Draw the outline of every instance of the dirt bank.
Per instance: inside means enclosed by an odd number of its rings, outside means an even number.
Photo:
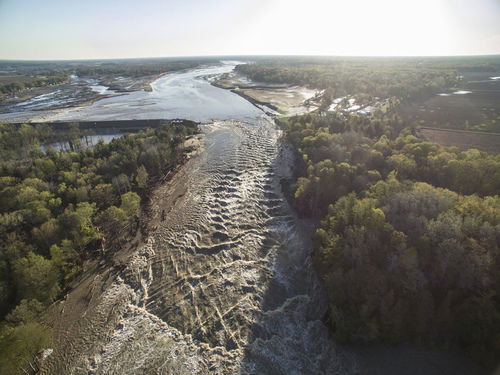
[[[279,84],[268,84],[256,83],[236,73],[231,73],[222,76],[221,78],[210,83],[214,86],[232,91],[234,93],[239,95],[261,109],[269,115],[274,115],[289,116],[307,113],[317,109],[319,107],[319,103],[321,92],[304,87]]]

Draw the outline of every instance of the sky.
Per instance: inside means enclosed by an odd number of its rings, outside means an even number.
[[[0,0],[0,59],[91,59],[145,57],[229,55],[326,55],[349,56],[408,56],[500,54],[500,0],[299,0]]]

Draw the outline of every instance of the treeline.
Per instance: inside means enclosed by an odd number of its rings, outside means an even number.
[[[110,249],[110,243],[137,229],[141,198],[144,197],[151,182],[178,163],[181,153],[179,146],[187,136],[196,133],[195,125],[173,124],[122,136],[106,144],[100,142],[92,148],[81,149],[77,152],[56,152],[49,149],[42,152],[40,142],[48,139],[53,140],[55,135],[46,127],[0,125],[0,313],[4,320],[0,326],[0,369],[1,374],[18,374],[24,369],[29,371],[35,354],[50,343],[50,332],[36,321],[46,306],[58,298],[78,273],[84,260],[94,256],[101,256]],[[72,142],[77,146],[78,138]]]
[[[461,153],[456,148],[445,148],[416,138],[396,114],[365,116],[328,114],[294,117],[279,121],[298,152],[297,179],[294,203],[302,216],[324,218],[316,235],[314,259],[319,275],[326,289],[330,305],[327,322],[337,338],[344,342],[366,342],[380,341],[394,343],[408,340],[440,348],[459,347],[486,366],[494,366],[500,357],[500,213],[500,155],[489,155],[472,149]]]
[[[121,62],[110,62],[93,65],[86,65],[80,66],[75,69],[75,73],[79,76],[90,77],[115,76],[138,77],[158,74],[186,69],[192,69],[197,67],[203,63],[206,63],[212,60],[197,60],[175,61],[155,61],[153,60],[148,62],[134,62],[134,63],[125,61]]]
[[[0,98],[4,95],[8,96],[12,96],[17,94],[25,90],[34,88],[60,84],[68,81],[68,74],[53,74],[51,75],[46,75],[30,77],[22,76],[14,76],[4,77],[0,76]]]
[[[0,96],[12,96],[28,89],[64,83],[68,81],[71,74],[75,74],[84,77],[116,77],[120,76],[136,78],[186,69],[192,69],[204,64],[216,62],[218,60],[209,58],[177,59],[135,59],[92,61],[84,61],[66,62],[62,61],[46,62],[16,62],[0,63],[0,70],[5,69],[8,73],[0,75]]]
[[[426,64],[434,66],[457,69],[461,72],[489,72],[493,74],[500,73],[500,55],[488,55],[486,56],[472,56],[450,57],[438,57],[428,58],[424,60]]]
[[[456,71],[448,67],[437,67],[429,65],[423,65],[420,60],[402,59],[354,59],[288,58],[261,60],[255,63],[238,65],[235,70],[257,82],[283,83],[297,85],[302,85],[324,90],[325,105],[329,105],[332,99],[349,95],[355,95],[359,98],[364,99],[397,97],[402,100],[425,98],[457,83],[458,77]]]

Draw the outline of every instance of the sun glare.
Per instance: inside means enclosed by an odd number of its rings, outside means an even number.
[[[120,6],[113,6],[119,0],[88,0],[89,4],[84,6],[57,0],[50,7],[34,0],[28,13],[14,0],[0,0],[0,58],[76,58],[164,56],[237,55],[379,55],[457,55],[498,53],[500,42],[500,25],[498,18],[500,7],[498,0],[425,0],[413,1],[391,0],[149,0],[142,2],[126,1]]]
[[[297,44],[307,45],[309,53],[355,55],[402,55],[437,54],[450,47],[450,29],[443,4],[438,0],[422,0],[418,2],[406,2],[395,0],[372,1],[368,0],[344,1],[312,0],[299,2],[282,0],[275,0],[270,5],[261,26],[267,24],[267,30],[273,29],[271,35],[280,42],[277,48],[292,51],[297,49]],[[271,17],[275,22],[270,23]]]

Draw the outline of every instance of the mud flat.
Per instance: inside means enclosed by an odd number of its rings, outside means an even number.
[[[274,108],[280,115],[289,116],[303,114],[318,109],[318,92],[313,90],[302,87],[294,86],[294,87],[278,89],[263,89],[259,88],[243,89],[235,89],[234,92],[238,93],[240,92],[244,95],[249,97],[259,103],[263,103],[269,107]]]
[[[129,77],[114,77],[110,79],[105,79],[101,81],[104,85],[109,87],[109,89],[122,93],[143,90],[147,91],[151,91],[151,84],[163,75],[169,73],[159,73],[161,74],[149,75],[135,78]]]
[[[56,120],[67,113],[71,113],[78,109],[88,107],[101,100],[120,96],[139,91],[152,92],[151,84],[169,72],[136,78],[128,77],[118,77],[103,79],[72,76],[70,81],[63,84],[31,89],[24,92],[18,97],[5,99],[0,102],[0,121],[35,122]]]
[[[236,73],[229,73],[212,82],[214,86],[230,90],[248,100],[259,108],[269,114],[274,115],[290,116],[302,114],[316,110],[319,106],[321,91],[309,89],[305,87],[280,84],[265,84],[253,82],[240,74]]]
[[[61,84],[30,89],[22,92],[19,96],[12,98],[8,98],[0,101],[0,113],[6,113],[20,111],[58,109],[76,106],[89,105],[98,100],[108,97],[119,95],[105,86],[101,86],[97,84],[97,80],[85,80],[75,76],[69,82]]]

